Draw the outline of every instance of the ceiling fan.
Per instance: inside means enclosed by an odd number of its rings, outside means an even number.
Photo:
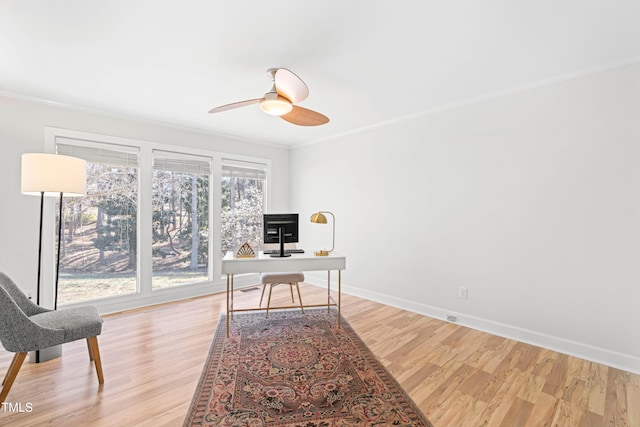
[[[270,91],[261,98],[252,99],[219,106],[211,109],[208,113],[216,113],[258,103],[263,112],[271,115],[278,116],[284,120],[293,124],[303,126],[318,126],[329,122],[329,118],[322,114],[293,104],[302,101],[308,97],[309,90],[305,83],[295,74],[289,70],[284,68],[271,68],[267,70],[267,75],[273,80],[273,85]]]

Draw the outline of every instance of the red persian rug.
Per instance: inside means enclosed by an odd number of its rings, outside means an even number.
[[[339,329],[335,310],[328,314],[326,308],[306,311],[272,311],[266,320],[263,312],[235,314],[230,324],[230,336],[226,339],[224,314],[220,321],[200,380],[184,425],[189,426],[257,427],[261,426],[316,427],[381,426],[432,426],[402,389],[375,357],[343,318]]]

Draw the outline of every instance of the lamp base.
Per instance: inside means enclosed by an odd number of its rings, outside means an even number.
[[[329,255],[329,251],[327,250],[318,250],[320,251],[315,251],[314,254],[316,256],[327,256]]]
[[[29,351],[29,361],[32,363],[39,363],[48,361],[62,356],[62,344],[35,351]]]

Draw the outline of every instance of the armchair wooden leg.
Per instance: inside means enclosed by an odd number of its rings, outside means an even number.
[[[5,383],[6,382],[10,372],[14,369],[14,366],[16,362],[17,357],[16,357],[18,353],[16,353],[12,359],[11,363],[7,370],[3,379],[2,383],[3,387]]]
[[[94,358],[91,346],[89,339],[86,340],[88,350],[88,354],[89,354],[90,361],[94,361]]]
[[[103,384],[104,382],[102,367],[98,344],[97,340],[97,336],[94,336],[86,339],[90,349],[90,357],[92,356],[95,364],[97,376],[99,381],[99,384]]]
[[[27,352],[17,352],[14,356],[3,382],[3,387],[0,393],[0,403],[5,402],[6,397],[8,394],[27,354]]]

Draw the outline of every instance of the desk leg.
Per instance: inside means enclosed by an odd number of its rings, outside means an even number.
[[[330,278],[331,271],[329,269],[327,273],[328,273],[327,292],[327,305],[328,313],[330,313],[331,296],[330,291],[331,291]]]
[[[228,273],[227,275],[226,302],[227,303],[226,308],[226,336],[228,339],[229,335],[229,327],[230,305],[230,276]]]
[[[338,270],[338,326],[340,329],[341,325],[341,270]]]
[[[230,318],[233,319],[234,307],[234,274],[231,274],[230,283],[231,292],[230,295]]]

